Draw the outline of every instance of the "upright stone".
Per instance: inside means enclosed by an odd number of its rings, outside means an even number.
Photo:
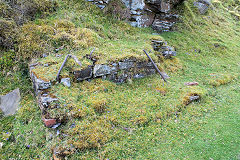
[[[17,89],[16,89],[9,93],[3,96],[0,96],[0,108],[3,112],[5,116],[14,115],[18,109],[19,107],[19,103],[21,98],[20,96],[20,92],[18,87]]]

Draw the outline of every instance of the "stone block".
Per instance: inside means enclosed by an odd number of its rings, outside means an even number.
[[[9,93],[3,96],[0,96],[0,108],[5,116],[14,115],[17,111],[19,107],[19,103],[21,98],[20,96],[20,92],[19,89],[20,88],[16,89]]]
[[[92,78],[93,75],[92,66],[89,66],[88,68],[78,71],[74,71],[73,73],[76,81],[81,81]]]
[[[111,70],[112,71],[110,66],[106,65],[105,65],[98,64],[94,66],[93,73],[94,77],[97,77],[106,75],[111,74]]]

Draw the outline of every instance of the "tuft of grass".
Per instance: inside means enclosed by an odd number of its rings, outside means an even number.
[[[212,74],[211,77],[210,81],[209,79],[209,84],[213,86],[217,87],[221,85],[225,85],[225,84],[229,83],[234,80],[234,76],[233,75],[225,74]]]

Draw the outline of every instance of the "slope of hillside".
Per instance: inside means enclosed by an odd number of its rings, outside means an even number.
[[[17,87],[21,89],[21,107],[16,115],[8,117],[1,117],[0,132],[0,159],[7,159],[11,158],[20,159],[48,159],[52,158],[85,159],[238,159],[240,147],[239,130],[240,62],[240,30],[238,1],[213,1],[211,9],[204,15],[200,15],[194,6],[192,0],[186,1],[180,7],[182,16],[181,21],[177,26],[177,31],[159,34],[149,28],[134,28],[126,23],[115,19],[110,15],[106,15],[94,5],[83,1],[63,1],[57,0],[56,11],[51,10],[44,17],[36,16],[34,21],[25,22],[22,26],[13,27],[16,33],[10,47],[2,47],[0,59],[2,72],[0,74],[0,94],[2,95]],[[53,64],[57,61],[56,69],[39,71],[40,76],[46,72],[48,77],[53,78],[66,54],[71,53],[81,58],[88,54],[95,48],[94,56],[98,59],[97,64],[103,64],[131,57],[144,61],[148,60],[142,50],[152,51],[151,40],[165,40],[177,50],[177,57],[170,59],[166,59],[153,52],[149,53],[161,69],[165,71],[171,78],[165,84],[158,74],[120,84],[101,79],[95,79],[72,84],[70,89],[58,83],[49,90],[58,97],[62,107],[52,110],[52,115],[68,119],[62,125],[55,129],[45,127],[41,119],[41,113],[35,99],[30,78],[28,74],[28,63],[33,59],[43,63],[48,62]],[[199,86],[187,86],[183,83],[197,81]],[[192,102],[188,101],[190,96],[199,96],[200,100]],[[3,17],[0,22],[6,22],[10,25],[16,23]],[[60,60],[55,58],[55,54],[63,56]],[[69,63],[66,70],[74,65]],[[43,54],[50,54],[46,58]]]

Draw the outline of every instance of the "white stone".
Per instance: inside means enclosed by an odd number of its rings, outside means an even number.
[[[64,86],[70,87],[71,85],[70,78],[63,78],[62,77],[61,82]]]

